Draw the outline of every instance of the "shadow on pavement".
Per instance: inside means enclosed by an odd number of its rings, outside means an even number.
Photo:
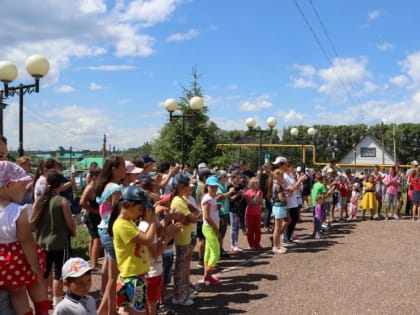
[[[252,303],[252,301],[266,298],[267,294],[253,294],[252,291],[258,290],[258,283],[262,280],[276,281],[279,278],[275,275],[265,274],[247,274],[239,276],[229,276],[229,274],[220,274],[219,277],[222,283],[221,285],[207,285],[201,284],[201,290],[195,300],[195,305],[188,307],[182,307],[175,305],[170,306],[180,314],[218,314],[236,314],[245,313],[247,311],[235,309],[229,306],[230,303],[235,304],[241,304]],[[211,292],[211,296],[207,294]]]

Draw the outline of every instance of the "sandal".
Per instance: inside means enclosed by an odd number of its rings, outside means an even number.
[[[157,313],[161,315],[175,315],[177,314],[176,311],[168,307],[164,304],[159,304],[159,305]]]

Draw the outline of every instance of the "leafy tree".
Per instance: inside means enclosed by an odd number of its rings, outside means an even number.
[[[184,149],[186,162],[193,166],[197,165],[200,161],[207,161],[214,155],[219,129],[215,123],[209,121],[209,117],[207,115],[208,109],[205,105],[203,110],[198,112],[193,110],[189,107],[189,100],[195,96],[203,97],[202,89],[198,82],[200,77],[198,73],[197,67],[193,67],[192,72],[193,79],[189,88],[181,87],[183,91],[182,96],[179,98],[178,103],[180,114],[174,115],[174,119],[164,125],[161,130],[159,138],[153,143],[153,153],[160,158],[165,160],[172,161],[181,162],[182,158],[182,128],[184,123]]]

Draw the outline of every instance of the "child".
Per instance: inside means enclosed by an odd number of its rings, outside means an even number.
[[[273,245],[272,249],[274,253],[280,253],[278,254],[286,253],[287,249],[280,244],[280,237],[284,230],[287,225],[284,219],[287,217],[287,196],[282,186],[283,180],[284,180],[283,173],[282,169],[276,169],[273,173],[273,179],[274,181],[272,190],[273,190],[272,196],[273,206],[272,211],[274,215],[275,221],[275,225],[273,233]]]
[[[81,258],[71,258],[65,262],[62,268],[62,276],[64,284],[67,288],[67,290],[64,299],[60,302],[57,305],[54,309],[54,315],[81,315],[96,314],[96,304],[94,298],[88,294],[92,286],[91,272],[94,268],[90,266],[88,262]]]
[[[163,283],[162,272],[163,274],[163,267],[162,254],[166,248],[166,244],[182,229],[182,224],[179,222],[171,225],[172,220],[178,221],[182,219],[179,212],[171,212],[165,216],[165,217],[162,221],[162,225],[159,223],[157,218],[154,219],[158,228],[151,245],[147,246],[150,264],[150,268],[146,275],[147,287],[147,299],[148,315],[157,315],[157,305],[160,299]],[[146,220],[142,220],[139,224],[139,230],[146,233],[150,225],[150,223]],[[146,213],[145,217],[148,218],[153,216],[153,209],[146,209]]]
[[[362,204],[361,204],[363,212],[362,217],[363,220],[365,220],[365,216],[366,210],[370,209],[371,214],[370,219],[372,220],[374,217],[376,210],[377,206],[377,202],[375,194],[375,177],[372,173],[367,179],[365,183],[364,184],[364,194],[362,200]]]
[[[121,195],[121,200],[113,207],[109,223],[109,232],[112,237],[116,256],[116,260],[120,274],[117,281],[116,301],[117,307],[122,307],[122,312],[119,314],[147,314],[147,309],[146,299],[147,295],[147,287],[145,275],[149,270],[149,258],[146,250],[146,246],[151,245],[156,232],[156,224],[153,213],[146,209],[154,209],[149,199],[142,188],[132,185],[123,189]],[[149,226],[146,232],[140,231],[135,222],[139,217],[149,222]]]
[[[314,208],[314,228],[313,237],[316,239],[320,239],[321,237],[321,224],[323,219],[322,216],[322,205],[324,200],[323,195],[318,195],[316,198],[316,204]]]
[[[63,186],[63,175],[56,170],[49,170],[47,177],[47,188],[34,204],[30,222],[33,224],[37,243],[44,249],[46,257],[46,270],[44,274],[44,278],[46,285],[52,286],[53,302],[54,307],[60,302],[63,296],[63,285],[61,272],[64,262],[68,259],[70,244],[70,236],[76,236],[76,225],[73,219],[69,201],[58,194]]]
[[[205,246],[204,261],[205,269],[203,279],[205,283],[209,283],[220,284],[220,280],[213,273],[220,256],[219,235],[219,219],[220,221],[217,205],[216,196],[219,185],[219,180],[215,176],[211,176],[206,179],[205,185],[207,192],[202,199],[201,207],[203,214],[203,222],[202,231],[206,240]]]
[[[359,206],[360,193],[359,190],[359,185],[358,183],[354,183],[352,186],[352,191],[350,199],[350,202],[348,206],[349,207],[348,212],[349,212],[349,216],[348,220],[356,220],[357,218],[357,213]]]
[[[17,314],[33,314],[31,309],[26,291],[28,290],[31,298],[34,303],[36,314],[43,315],[47,315],[50,304],[47,300],[46,290],[42,282],[43,269],[45,266],[45,257],[41,248],[36,246],[31,230],[28,217],[30,209],[30,205],[18,205],[25,195],[27,182],[32,180],[20,166],[8,161],[0,161],[0,227],[0,270],[2,270],[0,281],[0,288],[7,290],[9,294],[13,308]]]
[[[259,187],[259,182],[257,178],[254,177],[249,180],[249,187],[244,196],[247,204],[245,212],[247,229],[247,236],[249,247],[254,250],[262,248],[260,244],[261,238],[261,231],[260,227],[262,207],[263,195],[262,191]]]

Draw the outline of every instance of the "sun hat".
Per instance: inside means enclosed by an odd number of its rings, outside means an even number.
[[[183,173],[179,173],[175,175],[173,179],[173,184],[176,185],[180,184],[184,185],[188,185],[190,182],[190,177],[187,175]]]
[[[275,165],[282,163],[286,163],[288,162],[287,158],[286,158],[282,156],[278,156],[278,158],[277,156],[273,163]]]
[[[25,170],[21,167],[14,163],[9,161],[0,161],[0,187],[2,187],[6,184],[11,181],[22,181],[29,182],[33,180],[33,178],[27,174]]]
[[[121,195],[123,200],[137,201],[141,203],[144,206],[149,209],[153,209],[153,206],[148,196],[144,190],[140,187],[136,185],[131,185],[129,186],[124,188]]]
[[[66,261],[62,267],[62,279],[64,280],[68,278],[77,278],[94,269],[89,264],[86,260],[85,260],[81,258],[77,257],[75,258],[71,258]]]
[[[127,174],[140,174],[144,170],[143,168],[139,168],[134,165],[131,161],[125,161],[126,173]]]
[[[217,177],[215,176],[211,176],[207,178],[205,184],[208,186],[219,186],[220,184],[220,183]]]

